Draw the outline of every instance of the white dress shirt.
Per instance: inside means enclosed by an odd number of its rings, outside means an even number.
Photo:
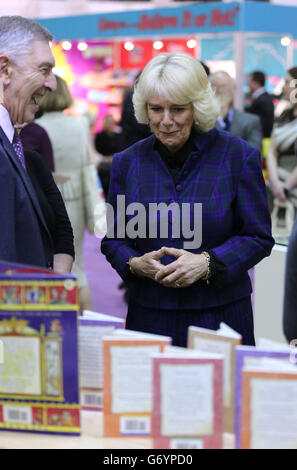
[[[258,98],[260,96],[266,92],[266,91],[265,87],[262,87],[258,89],[252,94],[252,99],[254,100]]]

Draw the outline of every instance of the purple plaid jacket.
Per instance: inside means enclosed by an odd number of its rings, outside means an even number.
[[[220,306],[248,296],[252,291],[249,277],[247,271],[270,253],[274,243],[271,233],[270,215],[268,210],[265,184],[263,179],[259,152],[244,141],[231,134],[214,128],[205,134],[196,134],[195,141],[198,150],[193,152],[186,161],[180,174],[179,180],[175,183],[162,159],[154,147],[155,135],[150,136],[114,156],[109,194],[109,202],[115,209],[117,204],[117,195],[125,195],[125,205],[140,201],[147,209],[149,203],[190,203],[192,209],[194,203],[202,203],[202,243],[199,248],[191,251],[195,253],[212,250],[227,266],[226,286],[219,288],[199,280],[190,287],[179,289],[165,287],[147,278],[138,278],[129,273],[126,263],[131,256],[139,256],[164,246],[183,248],[184,238],[182,232],[178,238],[174,238],[170,232],[167,239],[146,237],[142,238],[121,238],[115,233],[115,237],[107,236],[102,240],[101,249],[107,259],[129,286],[131,296],[139,303],[146,307],[170,309],[193,309]],[[136,213],[125,217],[120,225],[122,226],[134,217]],[[159,227],[160,217],[149,221],[146,215],[148,224],[155,224]],[[166,264],[174,260],[166,257],[162,261]]]

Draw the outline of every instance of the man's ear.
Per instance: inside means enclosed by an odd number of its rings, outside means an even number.
[[[8,85],[10,82],[12,74],[12,67],[8,57],[4,55],[0,55],[0,79],[4,87]]]

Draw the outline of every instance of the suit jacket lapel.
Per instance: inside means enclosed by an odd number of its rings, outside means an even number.
[[[41,211],[39,203],[35,194],[35,192],[31,184],[31,182],[18,157],[15,153],[12,145],[0,126],[0,140],[7,155],[9,159],[13,165],[20,175],[34,207],[40,219],[49,235],[48,229]]]
[[[240,128],[241,130],[241,120],[238,111],[235,109],[234,108],[233,118],[231,123],[230,132],[236,135],[241,135]]]
[[[215,128],[219,130],[224,130],[221,125],[219,121],[217,120],[215,124]]]

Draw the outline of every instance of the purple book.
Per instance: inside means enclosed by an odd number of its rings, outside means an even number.
[[[291,352],[289,348],[282,350],[276,350],[265,348],[259,348],[251,346],[237,346],[236,349],[235,378],[235,446],[238,450],[240,447],[241,437],[240,433],[241,415],[242,387],[242,369],[247,365],[249,365],[253,362],[258,360],[259,361],[263,358],[270,358],[277,359],[285,361],[289,361]]]
[[[80,374],[80,401],[83,409],[98,411],[102,411],[103,407],[103,361],[102,340],[103,336],[110,336],[116,328],[124,328],[124,320],[120,318],[113,316],[85,310],[83,316],[79,318],[79,352]]]

